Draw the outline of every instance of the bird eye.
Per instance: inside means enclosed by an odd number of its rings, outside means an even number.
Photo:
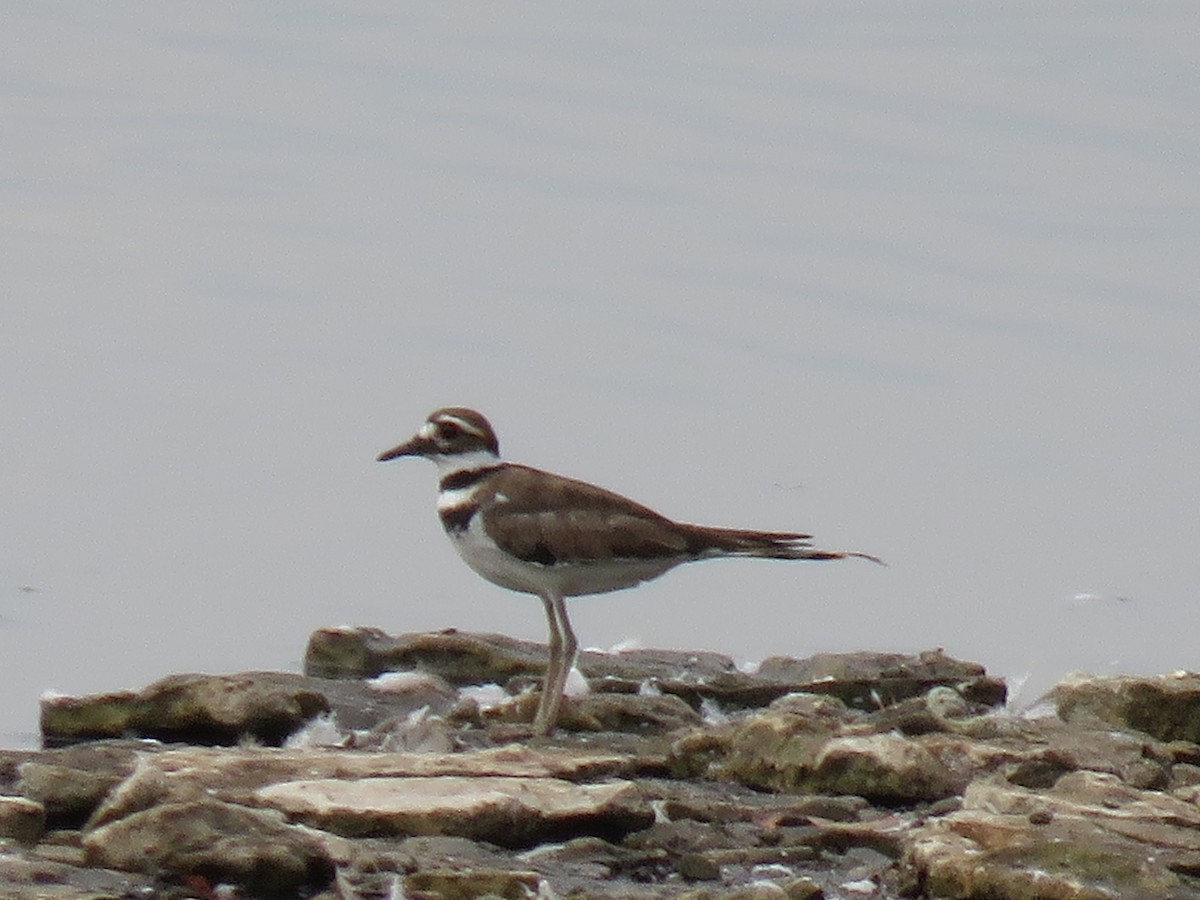
[[[437,429],[437,434],[439,439],[444,440],[452,440],[458,436],[461,432],[461,428],[457,424],[448,421],[438,422]]]

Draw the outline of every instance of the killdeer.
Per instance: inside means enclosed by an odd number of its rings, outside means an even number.
[[[856,557],[881,562],[867,553],[815,549],[808,534],[709,527],[676,522],[642,505],[599,486],[500,459],[497,437],[486,417],[468,408],[448,407],[433,412],[413,438],[378,455],[379,462],[406,456],[422,456],[436,463],[440,475],[437,510],[446,533],[464,562],[485,579],[510,590],[537,595],[542,600],[549,624],[549,662],[533,728],[535,734],[546,735],[557,723],[563,688],[576,657],[577,641],[568,618],[564,598],[624,589],[656,577],[683,563],[723,557],[822,560]]]

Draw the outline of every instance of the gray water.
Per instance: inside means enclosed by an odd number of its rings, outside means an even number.
[[[297,668],[310,630],[328,624],[368,624],[399,632],[452,626],[543,639],[541,604],[487,584],[461,565],[439,530],[428,463],[372,461],[441,404],[471,404],[492,417],[507,457],[602,483],[685,521],[812,531],[824,546],[870,550],[891,565],[718,562],[684,568],[632,592],[572,601],[582,643],[712,648],[751,662],[773,653],[942,647],[1020,681],[1028,698],[1071,669],[1154,672],[1199,666],[1200,498],[1200,7],[1183,0],[1134,4],[498,4],[264,3],[231,5],[27,4],[6,11],[0,34],[0,679],[0,744],[33,742],[39,694],[134,688],[170,672]]]

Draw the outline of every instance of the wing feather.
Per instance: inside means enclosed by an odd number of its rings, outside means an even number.
[[[620,495],[591,484],[512,464],[492,480],[487,497],[481,497],[484,530],[500,548],[521,559],[546,564],[652,558],[690,555],[690,542],[685,532],[667,517]]]

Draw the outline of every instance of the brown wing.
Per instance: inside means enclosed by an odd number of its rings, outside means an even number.
[[[480,498],[484,529],[500,548],[521,559],[546,564],[615,559],[644,559],[692,555],[688,533],[663,515],[617,494],[591,484],[512,464],[492,480],[488,494]]]

